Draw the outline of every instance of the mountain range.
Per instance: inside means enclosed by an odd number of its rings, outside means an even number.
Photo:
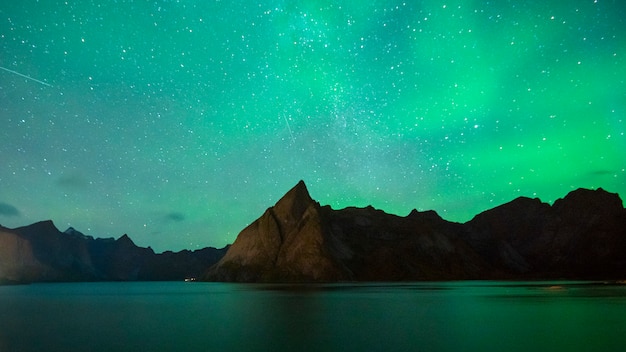
[[[272,207],[240,233],[223,258],[206,272],[202,279],[212,281],[262,282],[404,281],[415,280],[518,279],[623,279],[626,274],[626,212],[618,195],[602,190],[577,189],[550,205],[539,200],[523,197],[481,213],[464,224],[446,221],[433,211],[419,212],[415,210],[403,218],[369,207],[334,210],[329,206],[322,206],[311,198],[304,182],[300,181]]]
[[[447,222],[434,211],[412,211],[404,217],[386,213],[370,206],[363,208],[350,207],[337,210],[321,205],[312,199],[304,182],[300,181],[275,204],[239,233],[233,244],[221,249],[209,248],[193,251],[155,253],[151,248],[137,247],[126,234],[117,240],[88,237],[72,228],[61,233],[50,220],[14,229],[0,227],[0,283],[72,281],[131,281],[200,279],[207,281],[250,282],[332,282],[355,281],[488,280],[591,279],[622,280],[626,274],[626,213],[619,195],[602,190],[576,189],[551,205],[536,199],[521,197],[481,213],[466,223]]]
[[[58,282],[63,281],[127,281],[180,280],[198,277],[210,266],[219,260],[227,249],[206,248],[194,251],[166,252],[157,254],[150,248],[137,247],[128,236],[124,235],[116,240],[112,238],[104,239],[87,236],[70,227],[61,233],[51,221],[47,220],[23,227],[11,229],[0,226],[0,283]]]

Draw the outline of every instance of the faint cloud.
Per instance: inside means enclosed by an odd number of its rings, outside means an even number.
[[[1,202],[0,203],[0,215],[7,216],[16,216],[14,217],[20,216],[20,211],[15,207],[7,203]]]
[[[589,173],[592,176],[602,176],[611,175],[615,175],[615,171],[609,170],[597,170]]]
[[[73,174],[69,175],[64,175],[57,179],[57,184],[62,187],[67,188],[84,188],[88,186],[88,184],[87,180],[79,175]]]
[[[167,221],[180,222],[185,220],[185,215],[179,212],[171,212],[165,215],[165,220]]]

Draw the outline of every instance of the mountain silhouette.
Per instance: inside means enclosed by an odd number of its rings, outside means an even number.
[[[126,234],[116,240],[111,238],[103,239],[86,236],[71,227],[61,233],[51,221],[47,220],[11,230],[0,225],[0,283],[50,282],[65,281],[118,281],[155,280],[182,280],[186,278],[200,276],[207,268],[222,257],[226,249],[207,248],[195,251],[167,252],[156,254],[152,249],[137,247]]]
[[[233,244],[222,249],[209,248],[193,251],[154,253],[153,249],[137,247],[127,234],[117,239],[86,236],[71,227],[61,233],[50,220],[14,229],[0,227],[0,283],[86,281],[181,280],[192,277],[210,281],[254,282],[311,282],[457,280],[477,279],[486,280],[589,279],[623,280],[626,270],[626,211],[619,195],[602,190],[576,189],[551,205],[536,199],[521,197],[478,214],[468,222],[458,223],[444,220],[434,211],[412,211],[405,217],[386,213],[370,206],[362,208],[351,207],[335,210],[312,199],[304,182],[300,181],[273,206],[269,208],[256,220],[240,232]]]
[[[626,212],[618,195],[602,190],[577,189],[550,205],[539,200],[523,197],[481,213],[464,224],[446,221],[433,211],[419,212],[415,210],[405,217],[389,214],[371,207],[334,210],[327,206],[321,206],[311,198],[304,182],[300,181],[273,206],[241,232],[223,257],[204,274],[203,279],[213,281],[258,282],[312,282],[491,279],[622,279],[626,268]]]

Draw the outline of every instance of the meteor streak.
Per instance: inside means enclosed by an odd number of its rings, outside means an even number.
[[[291,129],[287,118],[286,117],[284,113],[282,115],[285,121],[291,137],[292,143],[295,143],[295,139],[294,137]]]
[[[8,72],[12,73],[27,79],[31,80],[49,87],[51,87],[53,86],[49,84],[40,80],[34,78],[23,74],[13,70],[0,66],[0,69],[4,70]]]

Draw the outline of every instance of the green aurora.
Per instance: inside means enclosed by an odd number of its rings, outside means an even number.
[[[538,197],[549,203],[580,187],[605,189],[626,196],[626,19],[626,6],[618,0],[552,1],[258,1],[21,1],[0,4],[0,115],[3,126],[0,130],[0,224],[12,227],[52,218],[61,230],[70,226],[95,237],[118,237],[126,232],[140,246],[150,246],[157,251],[225,245],[302,178],[314,199],[337,208],[372,205],[389,213],[405,215],[412,209],[437,211],[444,219],[463,222],[482,211],[521,196]]]

